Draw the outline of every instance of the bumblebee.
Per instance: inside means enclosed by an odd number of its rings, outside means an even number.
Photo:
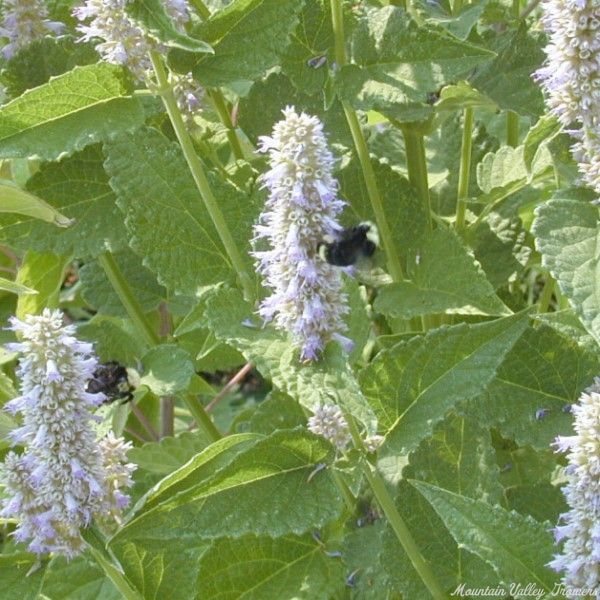
[[[133,399],[133,391],[136,389],[131,380],[129,370],[116,361],[110,361],[108,362],[99,364],[87,384],[86,391],[90,393],[103,393],[106,397],[104,404],[112,403],[120,399],[122,404],[127,403]]]
[[[317,252],[320,258],[325,261],[334,266],[346,267],[356,264],[361,258],[368,258],[372,256],[379,245],[379,234],[376,225],[368,220],[355,226],[344,229],[334,237],[328,237],[317,245]]]

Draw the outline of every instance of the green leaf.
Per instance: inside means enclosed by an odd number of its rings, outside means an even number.
[[[211,441],[200,431],[195,432],[184,432],[176,437],[166,437],[157,442],[146,443],[141,447],[133,447],[128,454],[128,459],[135,463],[139,468],[154,473],[165,475],[173,472],[208,446]]]
[[[378,520],[370,526],[358,527],[346,533],[343,541],[344,545],[342,550],[344,563],[347,568],[348,577],[347,581],[353,584],[353,592],[357,599],[382,600],[391,600],[390,591],[393,587],[386,575],[384,567],[390,560],[390,556],[385,554],[382,545],[382,533],[386,524],[383,520]],[[370,504],[366,504],[366,511],[373,509]]]
[[[412,483],[434,508],[458,544],[475,554],[495,569],[501,581],[506,584],[531,584],[549,593],[559,576],[544,565],[552,559],[554,548],[553,539],[546,523],[539,523],[532,519],[487,503],[471,499],[422,482],[414,481]]]
[[[117,131],[135,128],[143,123],[145,115],[140,102],[131,96],[122,68],[103,63],[78,68],[52,79],[46,84],[28,91],[18,98],[0,108],[0,158],[28,157],[33,156],[47,160],[55,160],[65,154],[70,154],[91,144],[106,139]]]
[[[57,38],[50,36],[35,40],[17,52],[7,63],[0,76],[7,89],[7,93],[10,98],[15,98],[27,90],[45,84],[51,77],[60,75],[80,65],[92,64],[98,62],[98,54],[90,43],[81,43],[66,34]]]
[[[457,576],[470,587],[483,587],[498,584],[497,577],[491,569],[477,557],[467,552],[455,543],[432,508],[405,480],[418,478],[472,498],[498,502],[502,499],[503,490],[498,480],[499,471],[489,431],[467,418],[461,418],[452,414],[435,427],[431,438],[423,441],[419,447],[411,456],[395,495],[395,503],[427,561],[433,565],[439,582],[449,590],[454,590],[459,582]],[[383,535],[382,561],[392,586],[408,597],[424,597],[428,595],[408,556],[400,545],[389,525]]]
[[[557,465],[555,453],[549,448],[539,452],[529,447],[518,448],[513,444],[507,444],[505,440],[501,440],[497,445],[496,450],[498,464],[501,469],[500,480],[504,488],[504,502],[505,508],[529,515],[539,521],[547,520],[554,523],[557,519],[557,515],[566,512],[568,508],[562,490],[557,483]]]
[[[325,468],[308,480],[318,464],[331,462],[334,451],[328,442],[304,431],[281,431],[254,442],[219,470],[208,470],[201,464],[197,467],[205,477],[175,495],[168,494],[159,504],[150,504],[151,508],[129,522],[113,539],[113,543],[120,544],[134,539],[169,540],[183,536],[190,542],[227,536],[238,537],[251,533],[259,535],[280,536],[290,533],[299,534],[321,528],[340,516],[343,505],[341,496],[332,474]],[[189,463],[182,468],[189,480],[195,477]],[[223,513],[223,507],[235,506],[236,510]],[[178,471],[169,476],[169,481],[176,481]],[[199,456],[212,453],[210,447]]]
[[[410,249],[420,248],[428,227],[426,214],[414,188],[405,177],[401,175],[387,164],[376,160],[371,161],[388,224],[392,232],[395,253],[404,257]],[[342,195],[348,199],[354,216],[350,223],[354,224],[358,221],[367,220],[376,221],[364,181],[364,177],[358,160],[352,160],[345,168],[341,170],[339,178]]]
[[[445,112],[443,111],[454,112],[469,107],[473,108],[484,107],[490,110],[497,110],[496,105],[488,98],[472,87],[465,81],[461,81],[454,85],[448,85],[442,88],[439,99],[435,105],[436,112]]]
[[[555,137],[561,130],[561,125],[557,118],[553,115],[544,115],[538,121],[529,131],[524,141],[524,161],[528,170],[530,170],[535,156],[538,150],[543,143]]]
[[[531,75],[544,61],[545,55],[543,51],[544,37],[539,34],[535,35],[528,31],[527,26],[523,23],[518,30],[509,30],[503,35],[495,39],[493,49],[497,54],[495,59],[479,68],[471,83],[478,89],[490,97],[501,109],[512,110],[521,115],[536,118],[544,112],[544,103],[540,86],[533,81]]]
[[[130,134],[122,134],[105,145],[106,169],[111,177],[110,183],[118,197],[118,205],[126,214],[126,225],[132,236],[131,243],[133,250],[143,257],[145,266],[158,275],[159,282],[171,290],[186,295],[195,295],[201,287],[222,281],[232,276],[232,268],[179,147],[155,129],[144,128]],[[226,181],[209,173],[209,180],[215,197],[219,199],[220,208],[230,224],[235,224],[232,234],[240,250],[248,249],[256,210],[250,196]],[[251,261],[247,255],[248,271]]]
[[[598,346],[596,341],[588,332],[582,324],[580,320],[571,308],[566,309],[550,313],[541,313],[534,316],[536,320],[554,329],[563,336],[576,342],[583,348],[589,352],[594,353],[598,351]]]
[[[300,16],[300,21],[291,37],[291,42],[282,60],[282,70],[290,79],[296,88],[306,94],[315,94],[322,91],[328,76],[329,68],[327,62],[329,50],[333,45],[333,34],[331,24],[330,13],[319,0],[305,0],[305,7]]]
[[[110,548],[125,572],[128,580],[139,592],[140,598],[149,599],[189,600],[198,598],[196,593],[199,558],[208,546],[208,542],[195,541],[192,546],[183,531],[181,536],[167,541],[161,540],[157,542],[147,540],[115,544]]]
[[[115,197],[110,187],[103,165],[103,158],[99,146],[91,146],[80,152],[55,163],[47,163],[27,182],[27,189],[43,199],[74,222],[69,228],[57,230],[49,225],[29,219],[21,219],[17,222],[7,220],[1,232],[7,239],[21,247],[62,254],[73,254],[80,258],[94,257],[107,250],[115,252],[127,246],[127,237],[122,214],[115,203]]]
[[[384,314],[408,319],[417,316],[435,313],[459,314],[506,315],[511,313],[495,294],[492,286],[479,265],[460,242],[454,233],[447,229],[440,227],[432,232],[423,242],[418,264],[410,265],[409,275],[413,280],[395,283],[382,287],[379,291],[374,305],[375,310]]]
[[[206,317],[211,328],[217,337],[235,347],[262,373],[269,376],[278,389],[294,398],[302,405],[312,410],[319,404],[336,402],[363,423],[369,433],[375,433],[376,424],[373,413],[363,396],[345,357],[337,344],[330,344],[319,361],[303,364],[299,360],[299,353],[281,333],[270,328],[260,329],[244,324],[254,312],[253,308],[242,300],[238,292],[222,289],[215,292],[207,303]]]
[[[44,201],[36,196],[21,189],[9,180],[0,180],[0,212],[15,213],[28,216],[45,221],[59,227],[67,227],[73,224],[73,220],[66,217]]]
[[[499,470],[489,430],[475,421],[470,415],[463,417],[452,414],[435,427],[432,437],[425,440],[411,456],[409,465],[404,472],[405,479],[420,479],[471,498],[497,502],[502,500],[503,489],[498,480]]]
[[[0,290],[6,291],[10,293],[13,293],[18,295],[23,294],[37,294],[39,291],[26,286],[10,280],[0,276]]]
[[[187,390],[192,377],[195,373],[194,365],[192,359],[186,351],[174,344],[163,344],[153,348],[142,357],[143,373],[140,384],[148,386],[157,396],[170,395]]]
[[[136,21],[141,21],[145,28],[152,36],[168,46],[179,48],[193,52],[200,53],[213,53],[212,47],[208,44],[201,40],[193,38],[178,30],[168,13],[162,0],[135,0],[125,5],[125,12]]]
[[[528,445],[540,449],[547,449],[557,434],[569,435],[572,428],[572,415],[564,409],[576,402],[581,390],[592,383],[594,376],[600,371],[600,362],[595,355],[587,353],[573,341],[566,339],[551,329],[542,326],[538,329],[527,329],[505,358],[487,389],[468,403],[465,412],[478,420],[486,427],[496,427],[504,437],[515,439],[519,445]]]
[[[269,394],[257,407],[250,420],[250,427],[251,431],[261,433],[267,435],[274,431],[281,429],[292,429],[296,427],[306,425],[306,417],[300,404],[285,394],[275,391]]]
[[[43,595],[48,598],[76,598],[80,600],[123,600],[121,595],[97,563],[84,556],[70,560],[60,557],[54,558],[50,563],[46,571],[46,576],[44,580]]]
[[[497,188],[505,188],[512,184],[516,183],[521,184],[529,179],[529,174],[525,165],[523,155],[523,145],[516,148],[508,146],[503,146],[496,152],[486,154],[482,161],[477,165],[477,182],[479,186],[484,193],[489,194]]]
[[[459,40],[440,28],[427,24],[419,26],[401,9],[391,5],[377,10],[371,10],[353,33],[351,42],[353,64],[342,67],[336,77],[336,85],[340,98],[349,102],[354,108],[365,110],[375,109],[391,117],[408,118],[404,113],[407,104],[425,103],[428,93],[438,91],[444,84],[453,82],[463,77],[476,66],[494,56],[490,51]],[[424,111],[423,115],[411,115],[412,121],[424,117],[432,111],[431,107],[424,106],[418,110]]]
[[[120,252],[112,254],[121,272],[144,312],[148,312],[157,308],[161,301],[165,300],[167,291],[156,282],[154,274],[144,267],[141,258],[127,248]],[[97,261],[91,261],[84,264],[79,270],[80,281],[83,287],[82,294],[87,303],[100,313],[123,317],[128,315],[119,297],[108,280],[104,270]]]
[[[450,10],[444,10],[442,2],[431,3],[426,1],[417,1],[418,10],[426,14],[428,22],[437,24],[446,29],[449,33],[462,40],[466,40],[485,9],[487,3],[485,0],[476,4],[463,6],[461,10],[456,15]]]
[[[199,83],[207,87],[216,87],[243,80],[251,80],[258,79],[270,68],[276,65],[289,42],[289,36],[298,23],[298,15],[303,6],[302,0],[235,0],[222,10],[215,13],[205,22],[194,28],[192,33],[195,38],[202,39],[214,49],[214,55],[203,54],[199,56],[179,50],[173,50],[170,55],[170,62],[174,69],[183,73],[191,72]],[[251,52],[247,49],[251,40]]]
[[[16,283],[36,290],[38,294],[19,295],[15,315],[21,319],[28,314],[40,314],[43,309],[47,307],[54,308],[58,306],[59,294],[64,278],[65,270],[70,258],[47,253],[38,253],[34,251],[28,251],[25,255],[17,274]]]
[[[19,425],[15,420],[3,411],[0,415],[0,449],[3,453],[11,448],[12,444],[10,440],[10,435]],[[17,396],[17,393],[13,393],[5,400],[11,399]],[[2,398],[3,402],[4,405],[4,398]],[[5,396],[3,392],[2,396]]]
[[[36,600],[40,597],[40,593],[44,577],[45,571],[42,565],[38,565],[38,558],[34,555],[30,553],[17,553],[19,554],[0,555],[0,579],[3,584],[0,588],[0,600],[14,600],[19,597],[19,600]]]
[[[457,574],[463,565],[457,564],[457,554],[456,545],[440,519],[418,492],[402,479],[396,489],[394,500],[397,508],[425,560],[433,567],[437,582],[447,593],[447,597],[451,599],[451,593],[456,587]],[[392,528],[388,525],[383,531],[381,555],[384,573],[391,588],[402,594],[402,598],[430,598],[431,594],[414,568],[410,559],[404,550]],[[486,581],[486,571],[481,569],[477,580],[478,584]],[[497,585],[497,577],[492,582]]]
[[[473,249],[473,253],[485,272],[488,280],[496,290],[509,282],[513,280],[516,274],[520,274],[526,265],[531,253],[526,231],[520,218],[518,212],[520,201],[512,197],[500,203],[482,219],[476,221],[466,232],[465,241]]]
[[[240,99],[239,117],[238,124],[255,146],[260,135],[265,135],[270,133],[275,123],[283,118],[282,109],[288,105],[294,105],[298,111],[303,111],[313,115],[319,115],[326,122],[332,115],[330,111],[323,111],[323,101],[319,98],[305,94],[295,88],[289,79],[283,73],[271,73],[268,77],[255,83],[246,97]],[[335,130],[326,125],[325,129],[333,135],[339,135],[339,131],[344,131],[343,125]],[[340,122],[345,119],[342,113]],[[327,138],[331,141],[331,137]]]
[[[302,537],[290,536],[274,539],[266,537],[247,536],[233,540],[225,538],[214,541],[209,549],[202,555],[198,577],[197,597],[204,600],[231,599],[243,597],[248,600],[280,600],[284,597],[309,600],[320,598],[333,598],[345,588],[344,565],[338,557],[329,556],[324,546],[316,541],[310,534]]]
[[[593,196],[588,190],[571,189],[558,192],[553,199],[536,208],[532,230],[535,237],[536,247],[542,256],[542,265],[547,268],[558,283],[561,291],[569,300],[575,311],[590,334],[600,343],[600,266],[598,260],[598,249],[600,242],[598,226],[598,208],[589,202]]]
[[[83,339],[93,342],[95,351],[103,362],[114,360],[128,366],[135,366],[146,350],[145,343],[140,337],[134,325],[129,320],[99,315],[94,315],[91,319],[78,327],[78,335]]]
[[[414,450],[421,441],[430,435],[434,427],[457,402],[470,398],[481,392],[493,377],[503,358],[523,332],[527,324],[527,315],[519,314],[476,325],[461,324],[430,331],[426,336],[418,337],[380,353],[362,373],[361,382],[363,391],[380,418],[380,425],[385,430],[389,429],[386,439],[380,451],[382,455],[405,455]]]
[[[230,465],[235,458],[253,446],[257,441],[264,437],[253,433],[229,435],[215,442],[191,458],[188,462],[166,476],[148,491],[138,502],[132,512],[136,514],[142,515],[158,505],[169,500],[182,492],[202,484],[209,479],[218,471]]]

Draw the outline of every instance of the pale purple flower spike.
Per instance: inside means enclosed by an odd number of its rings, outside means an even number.
[[[5,58],[10,59],[20,50],[34,41],[42,38],[47,35],[58,35],[64,30],[65,24],[49,20],[47,8],[42,0],[5,0],[2,4],[2,24],[0,28],[0,37],[8,38],[8,43],[2,47],[1,52]]]
[[[273,321],[277,328],[290,333],[295,344],[299,347],[301,360],[316,360],[328,341],[337,339],[348,351],[352,346],[352,341],[340,334],[347,329],[342,316],[348,312],[347,297],[342,291],[342,271],[320,259],[317,252],[318,243],[342,229],[336,219],[346,203],[337,197],[338,184],[332,175],[334,161],[323,132],[323,126],[317,117],[297,113],[293,107],[283,109],[284,119],[275,124],[272,136],[261,136],[259,151],[268,153],[271,168],[262,178],[263,184],[269,191],[269,197],[256,225],[254,241],[265,240],[270,248],[263,251],[255,250],[252,254],[257,260],[257,268],[271,294],[260,304],[259,313],[267,321]]]
[[[586,183],[600,195],[600,6],[596,0],[544,0],[541,4],[543,11],[543,22],[550,39],[545,51],[547,56],[545,65],[534,74],[534,78],[541,83],[550,112],[558,118],[564,130],[571,134],[576,141],[572,147],[573,158],[578,162],[580,171]]]
[[[128,499],[120,490],[131,485],[131,474],[136,466],[126,462],[126,452],[131,446],[110,434],[99,441],[92,426],[94,419],[93,411],[104,399],[104,395],[85,392],[86,386],[97,365],[91,344],[77,341],[73,325],[63,325],[61,312],[45,309],[40,316],[28,315],[23,321],[11,318],[12,329],[20,333],[22,342],[10,344],[9,348],[22,354],[17,370],[21,395],[7,403],[7,410],[22,417],[22,426],[13,432],[12,438],[25,447],[21,454],[10,450],[0,471],[6,491],[0,516],[17,520],[15,540],[28,543],[29,551],[39,554],[53,552],[71,557],[83,551],[85,545],[80,535],[80,528],[88,526],[94,517],[103,521],[117,521]]]
[[[562,554],[556,555],[548,565],[555,570],[564,573],[562,582],[566,589],[580,589],[596,590],[596,598],[600,598],[600,396],[596,384],[582,393],[578,402],[572,405],[572,412],[575,418],[574,425],[575,435],[569,437],[559,436],[554,444],[557,452],[566,452],[568,463],[565,472],[567,483],[562,489],[570,510],[560,516],[561,524],[554,529],[556,543],[563,542]]]
[[[143,29],[126,13],[126,7],[132,0],[86,0],[84,4],[73,9],[73,14],[80,22],[76,29],[83,34],[78,41],[97,41],[95,48],[107,63],[126,66],[140,82],[152,81],[152,65],[149,54],[153,49],[165,55],[167,48],[147,35]],[[174,91],[179,107],[188,125],[193,125],[193,114],[198,111],[203,98],[203,90],[194,80],[189,72],[188,74],[171,74]],[[185,31],[185,25],[190,19],[189,7],[185,0],[165,0],[165,8],[179,32]]]

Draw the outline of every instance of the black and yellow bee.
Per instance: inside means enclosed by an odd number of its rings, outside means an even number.
[[[334,237],[328,237],[317,245],[317,250],[319,257],[334,266],[347,267],[355,264],[362,258],[368,258],[372,256],[379,245],[379,235],[378,230],[375,224],[369,221],[365,221],[355,226],[344,229]]]
[[[88,381],[86,390],[90,393],[103,393],[106,397],[105,404],[111,403],[120,400],[122,404],[131,401],[133,398],[134,385],[128,369],[116,361],[107,361],[109,362],[99,364],[93,374],[92,378]]]

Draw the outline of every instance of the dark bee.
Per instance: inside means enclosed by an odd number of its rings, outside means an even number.
[[[119,400],[123,404],[132,400],[135,387],[130,380],[129,374],[127,369],[119,363],[115,361],[110,361],[98,365],[87,385],[86,391],[90,393],[102,393],[106,395],[105,405]]]
[[[318,244],[317,249],[319,257],[332,265],[336,266],[345,267],[353,265],[362,258],[368,258],[372,256],[379,245],[379,236],[377,228],[374,223],[366,221],[355,226],[344,229],[334,238],[326,239]]]

